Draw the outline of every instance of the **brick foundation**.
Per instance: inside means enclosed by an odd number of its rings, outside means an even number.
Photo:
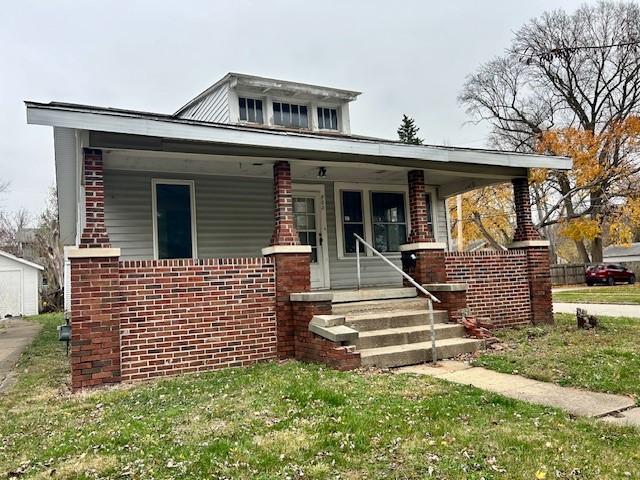
[[[549,251],[548,247],[526,247],[528,277],[530,289],[531,317],[532,324],[553,324],[552,286],[551,281]]]
[[[319,301],[291,302],[295,329],[295,359],[326,364],[338,370],[350,370],[360,367],[361,363],[360,355],[353,346],[344,346],[330,341],[309,331],[309,323],[314,315],[330,315],[332,310],[331,300]]]
[[[310,254],[274,254],[272,256],[276,271],[276,307],[277,329],[277,348],[278,358],[293,358],[295,354],[295,327],[290,299],[290,293],[310,291]]]
[[[120,341],[120,312],[119,269],[117,257],[105,258],[71,258],[71,298],[72,320],[71,363],[72,390],[108,384],[121,382]]]
[[[467,283],[468,287],[466,294],[467,304],[474,316],[487,319],[498,327],[525,325],[531,323],[531,303],[529,293],[529,284],[527,268],[528,263],[526,250],[512,250],[504,252],[446,252],[446,263],[447,277],[450,282]]]
[[[435,283],[447,283],[447,271],[445,261],[445,251],[442,249],[430,249],[428,250],[420,250],[403,252],[403,271],[409,274],[418,284]],[[406,261],[406,256],[412,254],[416,256],[415,262]],[[405,286],[412,286],[406,279],[402,281]]]
[[[446,310],[448,314],[449,322],[459,323],[462,319],[461,310],[468,307],[467,300],[467,293],[465,289],[461,291],[430,291],[442,302],[439,304],[434,304],[434,309],[441,309]]]

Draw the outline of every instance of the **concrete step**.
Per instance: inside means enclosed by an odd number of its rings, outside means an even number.
[[[415,343],[426,342],[431,340],[431,332],[430,325],[416,325],[418,326],[401,327],[360,332],[357,340],[354,344],[358,350],[384,347],[388,346]],[[445,323],[439,323],[434,325],[434,329],[437,340],[452,338],[456,337],[461,338],[464,334],[464,328],[461,324]]]
[[[360,350],[362,366],[373,366],[384,368],[403,366],[427,362],[431,362],[432,358],[431,346],[431,342],[422,342],[418,343],[413,343]],[[480,340],[465,338],[449,338],[436,341],[436,350],[438,359],[450,358],[465,353],[472,353],[482,346],[482,341]]]
[[[369,288],[358,290],[333,290],[333,303],[357,302],[364,301],[387,300],[391,299],[412,298],[417,296],[417,290],[413,287],[391,287],[387,288]]]
[[[332,304],[332,313],[336,315],[338,314],[342,315],[365,312],[391,312],[401,310],[427,310],[428,302],[425,298],[417,297],[411,298],[391,299],[336,303]]]
[[[393,328],[430,325],[430,313],[424,309],[420,310],[375,311],[369,312],[351,313],[346,315],[344,324],[360,332]],[[434,323],[444,323],[448,321],[448,315],[446,311],[442,310],[433,310]]]

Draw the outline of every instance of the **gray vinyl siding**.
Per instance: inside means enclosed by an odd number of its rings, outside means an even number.
[[[63,245],[75,245],[76,239],[77,199],[76,196],[78,180],[77,177],[77,165],[76,160],[77,150],[75,130],[67,128],[54,127],[54,145],[56,169],[56,183],[58,195],[58,202],[60,229],[60,235]]]
[[[229,88],[228,83],[224,83],[192,105],[179,115],[182,118],[201,121],[220,123],[230,123],[229,110]]]
[[[152,178],[185,179],[194,180],[196,212],[197,248],[199,258],[260,256],[262,247],[268,246],[273,230],[273,206],[272,179],[266,178],[230,177],[203,175],[181,175],[161,173],[112,171],[108,169],[105,173],[105,223],[113,246],[121,248],[121,258],[128,260],[153,259],[151,184]],[[355,287],[356,283],[356,268],[355,259],[339,259],[337,250],[334,187],[333,182],[323,182],[325,189],[326,214],[331,288]],[[364,285],[401,285],[401,276],[376,257],[362,258],[362,280]],[[436,204],[436,240],[446,242],[446,227],[443,202],[439,200]],[[400,259],[396,257],[393,262],[400,267]]]

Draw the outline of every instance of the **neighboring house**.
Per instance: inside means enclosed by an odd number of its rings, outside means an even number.
[[[606,247],[603,251],[603,262],[607,263],[640,262],[640,242],[636,243],[633,243],[627,246],[613,245]]]
[[[39,290],[41,274],[43,267],[34,263],[5,252],[0,250],[0,319],[9,316],[32,315],[38,314],[39,300]]]
[[[342,369],[365,365],[390,366],[424,361],[431,349],[425,299],[418,297],[414,288],[403,288],[403,276],[366,247],[356,259],[357,234],[441,300],[436,321],[458,320],[463,306],[501,326],[552,321],[547,242],[539,239],[531,222],[527,177],[529,168],[570,169],[570,159],[476,149],[407,144],[351,134],[349,109],[359,92],[230,73],[171,115],[71,104],[26,102],[28,123],[53,126],[61,234],[67,253],[71,296],[73,388],[291,357],[321,361]],[[513,248],[505,252],[451,253],[445,200],[452,195],[500,182],[513,182],[518,224]],[[475,350],[477,341],[463,338],[460,325],[444,323],[437,328],[439,357]]]

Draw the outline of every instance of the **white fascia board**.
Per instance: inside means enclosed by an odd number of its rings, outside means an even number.
[[[27,123],[72,128],[185,140],[282,149],[286,148],[300,150],[409,159],[448,163],[462,163],[522,168],[547,168],[564,170],[571,169],[572,161],[568,158],[500,152],[402,144],[389,142],[348,138],[328,138],[288,132],[263,132],[216,125],[203,125],[180,121],[172,121],[159,118],[145,118],[138,115],[116,112],[89,112],[34,105],[27,105]]]

